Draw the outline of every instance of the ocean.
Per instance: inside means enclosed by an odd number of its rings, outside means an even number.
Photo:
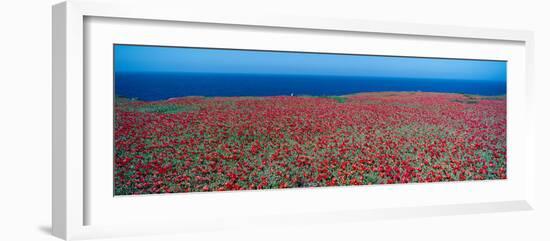
[[[149,72],[139,73],[134,72],[130,73],[115,73],[115,95],[130,98],[135,98],[145,101],[163,100],[175,97],[194,96],[205,96],[209,97],[218,96],[232,97],[237,96],[297,96],[301,95],[324,96],[344,95],[365,92],[398,91],[415,91],[471,94],[489,96],[506,94],[506,81],[498,81],[467,80],[447,79],[420,79],[368,77],[360,76],[324,76],[302,75],[273,75],[239,74],[185,73],[155,73]]]

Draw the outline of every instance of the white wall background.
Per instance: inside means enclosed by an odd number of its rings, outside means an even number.
[[[227,11],[237,12],[260,11],[291,15],[316,16],[453,25],[534,30],[535,34],[536,119],[538,164],[537,169],[537,198],[534,211],[526,212],[455,216],[354,223],[337,223],[330,225],[306,225],[298,227],[279,227],[262,230],[227,230],[214,233],[201,233],[173,236],[128,238],[116,240],[275,240],[289,239],[316,240],[356,240],[360,239],[397,240],[476,240],[480,239],[497,240],[549,240],[550,196],[549,180],[545,175],[550,168],[550,156],[546,154],[550,133],[550,72],[547,67],[550,63],[550,5],[545,1],[464,0],[456,1],[426,0],[344,1],[303,1],[293,0],[245,1],[240,0],[224,1],[197,0],[190,3],[190,7],[207,8],[214,12]],[[2,1],[0,9],[0,204],[0,240],[57,240],[50,233],[51,203],[51,5],[60,1],[44,0]]]

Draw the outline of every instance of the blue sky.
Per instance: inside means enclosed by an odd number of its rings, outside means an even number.
[[[326,75],[349,76],[413,78],[478,80],[506,82],[506,61],[492,61],[470,60],[423,58],[328,54],[238,50],[144,46],[124,45],[115,45],[115,72],[181,72],[186,73],[269,74],[304,75]]]

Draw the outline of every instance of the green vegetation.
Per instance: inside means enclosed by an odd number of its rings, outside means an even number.
[[[192,105],[177,105],[174,104],[170,105],[148,105],[136,107],[133,108],[133,111],[145,112],[154,113],[173,114],[183,112],[187,112],[197,110],[198,108]]]
[[[481,99],[488,100],[505,100],[506,98],[506,96],[504,95],[500,95],[498,96],[486,96],[480,97]]]
[[[347,101],[347,97],[339,96],[320,96],[320,98],[324,98],[333,99],[339,103],[345,103]]]
[[[475,104],[479,103],[479,100],[473,99],[465,99],[467,100],[461,99],[454,99],[450,101],[455,102],[466,104]]]
[[[505,95],[493,96],[484,96],[468,94],[461,94],[466,98],[464,99],[454,99],[450,101],[455,102],[467,104],[475,104],[479,103],[480,100],[505,100],[506,98],[506,96]]]
[[[115,103],[119,103],[120,104],[132,102],[138,101],[138,99],[136,98],[129,98],[121,96],[115,96]]]

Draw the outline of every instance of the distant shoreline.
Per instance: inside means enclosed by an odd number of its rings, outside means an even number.
[[[125,99],[133,101],[148,102],[161,102],[179,100],[183,99],[204,98],[258,98],[281,97],[298,97],[296,98],[305,97],[317,98],[338,97],[351,97],[361,95],[386,94],[416,94],[420,93],[425,94],[457,95],[462,95],[467,97],[486,98],[505,98],[507,94],[496,95],[492,95],[470,94],[466,93],[444,92],[437,92],[415,91],[373,91],[371,92],[361,92],[349,94],[341,95],[283,95],[261,96],[208,96],[194,95],[175,97],[171,97],[166,99],[150,100],[143,100],[136,97],[130,97],[119,95],[115,95],[115,99]]]

